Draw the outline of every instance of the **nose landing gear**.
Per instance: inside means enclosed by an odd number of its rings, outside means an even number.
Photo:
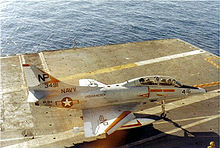
[[[165,106],[165,100],[161,100],[161,104],[162,112],[160,116],[161,118],[165,118],[167,114],[166,115]]]

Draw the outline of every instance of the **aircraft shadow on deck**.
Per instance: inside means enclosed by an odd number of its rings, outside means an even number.
[[[177,136],[166,134],[163,137],[134,146],[130,146],[133,148],[137,148],[141,147],[148,148],[171,148],[169,147],[176,148],[188,147],[193,148],[202,147],[206,147],[209,145],[210,141],[215,141],[215,144],[217,148],[219,145],[219,135],[214,132],[191,132],[183,128],[177,123],[168,118],[161,119],[159,116],[153,115],[140,114],[136,114],[136,116],[141,117],[145,117],[153,119],[157,121],[158,120],[163,120],[168,121],[168,122],[173,124],[176,128],[181,128],[184,133],[184,136]],[[67,148],[113,148],[118,147],[123,148],[121,146],[138,141],[160,134],[164,133],[163,132],[153,127],[153,123],[149,125],[133,129],[123,130],[117,131],[110,135],[109,135],[104,139],[97,140],[92,142],[85,142],[81,144],[76,144],[75,146],[69,147]]]

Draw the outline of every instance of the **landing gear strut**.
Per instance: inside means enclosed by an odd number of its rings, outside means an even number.
[[[160,116],[161,118],[165,118],[166,117],[165,104],[165,100],[162,100],[161,103],[162,112]]]

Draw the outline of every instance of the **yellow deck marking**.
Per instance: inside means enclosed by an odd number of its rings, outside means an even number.
[[[213,65],[218,69],[220,69],[220,66],[216,63],[211,60],[218,59],[219,61],[219,57],[209,57],[204,59],[206,60],[206,61]]]
[[[147,60],[141,61],[136,62],[123,65],[113,66],[114,67],[105,68],[89,72],[76,74],[74,75],[72,75],[65,77],[58,78],[63,81],[66,80],[78,78],[88,77],[89,76],[98,74],[107,73],[119,70],[126,69],[138,66],[144,66],[142,65],[152,64],[154,63],[166,61],[178,58],[182,58],[183,57],[195,55],[205,53],[205,51],[201,50],[195,50],[187,52],[172,55],[161,57],[156,58]],[[38,54],[44,58],[41,58],[43,65],[45,60],[42,53]]]
[[[206,84],[193,85],[193,87],[208,87],[213,86],[220,85],[220,81],[216,81],[218,82],[204,83]]]
[[[192,127],[206,122],[216,119],[220,117],[219,113],[218,115],[213,115],[208,118],[197,121],[186,125],[182,126],[182,128],[176,128],[171,130],[157,135],[144,139],[128,144],[120,147],[120,148],[133,147],[133,146],[142,144],[156,139],[166,136],[168,134],[172,134],[182,130],[183,129],[191,128]]]
[[[135,67],[138,65],[134,63],[130,63],[130,64],[121,65],[107,68],[105,68],[93,71],[85,73],[81,73],[69,76],[62,78],[58,78],[62,81],[71,79],[80,78],[87,77],[93,75],[105,73],[107,73],[119,70],[126,69],[130,68]]]

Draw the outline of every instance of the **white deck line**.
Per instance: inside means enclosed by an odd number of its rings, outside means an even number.
[[[50,74],[50,72],[47,64],[45,58],[43,54],[43,52],[38,53],[39,56],[42,63],[42,64],[44,71]]]
[[[211,117],[209,116],[201,116],[199,117],[195,117],[182,119],[172,120],[174,122],[180,122],[193,120],[197,120]],[[159,121],[152,123],[155,125],[160,124],[164,124],[169,122],[167,121]]]
[[[151,64],[153,63],[165,61],[178,58],[184,57],[188,56],[193,55],[204,53],[207,51],[201,50],[193,50],[195,51],[186,52],[178,54],[171,55],[157,58],[143,61],[136,62],[134,63],[138,66],[146,65],[147,64]]]
[[[22,63],[22,64],[26,64],[26,62],[24,56],[25,55],[20,55]]]
[[[26,62],[24,56],[25,55],[19,55],[20,67],[22,72],[22,76],[23,84],[20,88],[20,90],[23,90],[25,87],[26,91],[25,92],[27,96],[27,86],[24,74],[23,67],[22,65],[27,63]],[[6,94],[4,91],[2,94]],[[11,93],[11,90],[10,91]]]

